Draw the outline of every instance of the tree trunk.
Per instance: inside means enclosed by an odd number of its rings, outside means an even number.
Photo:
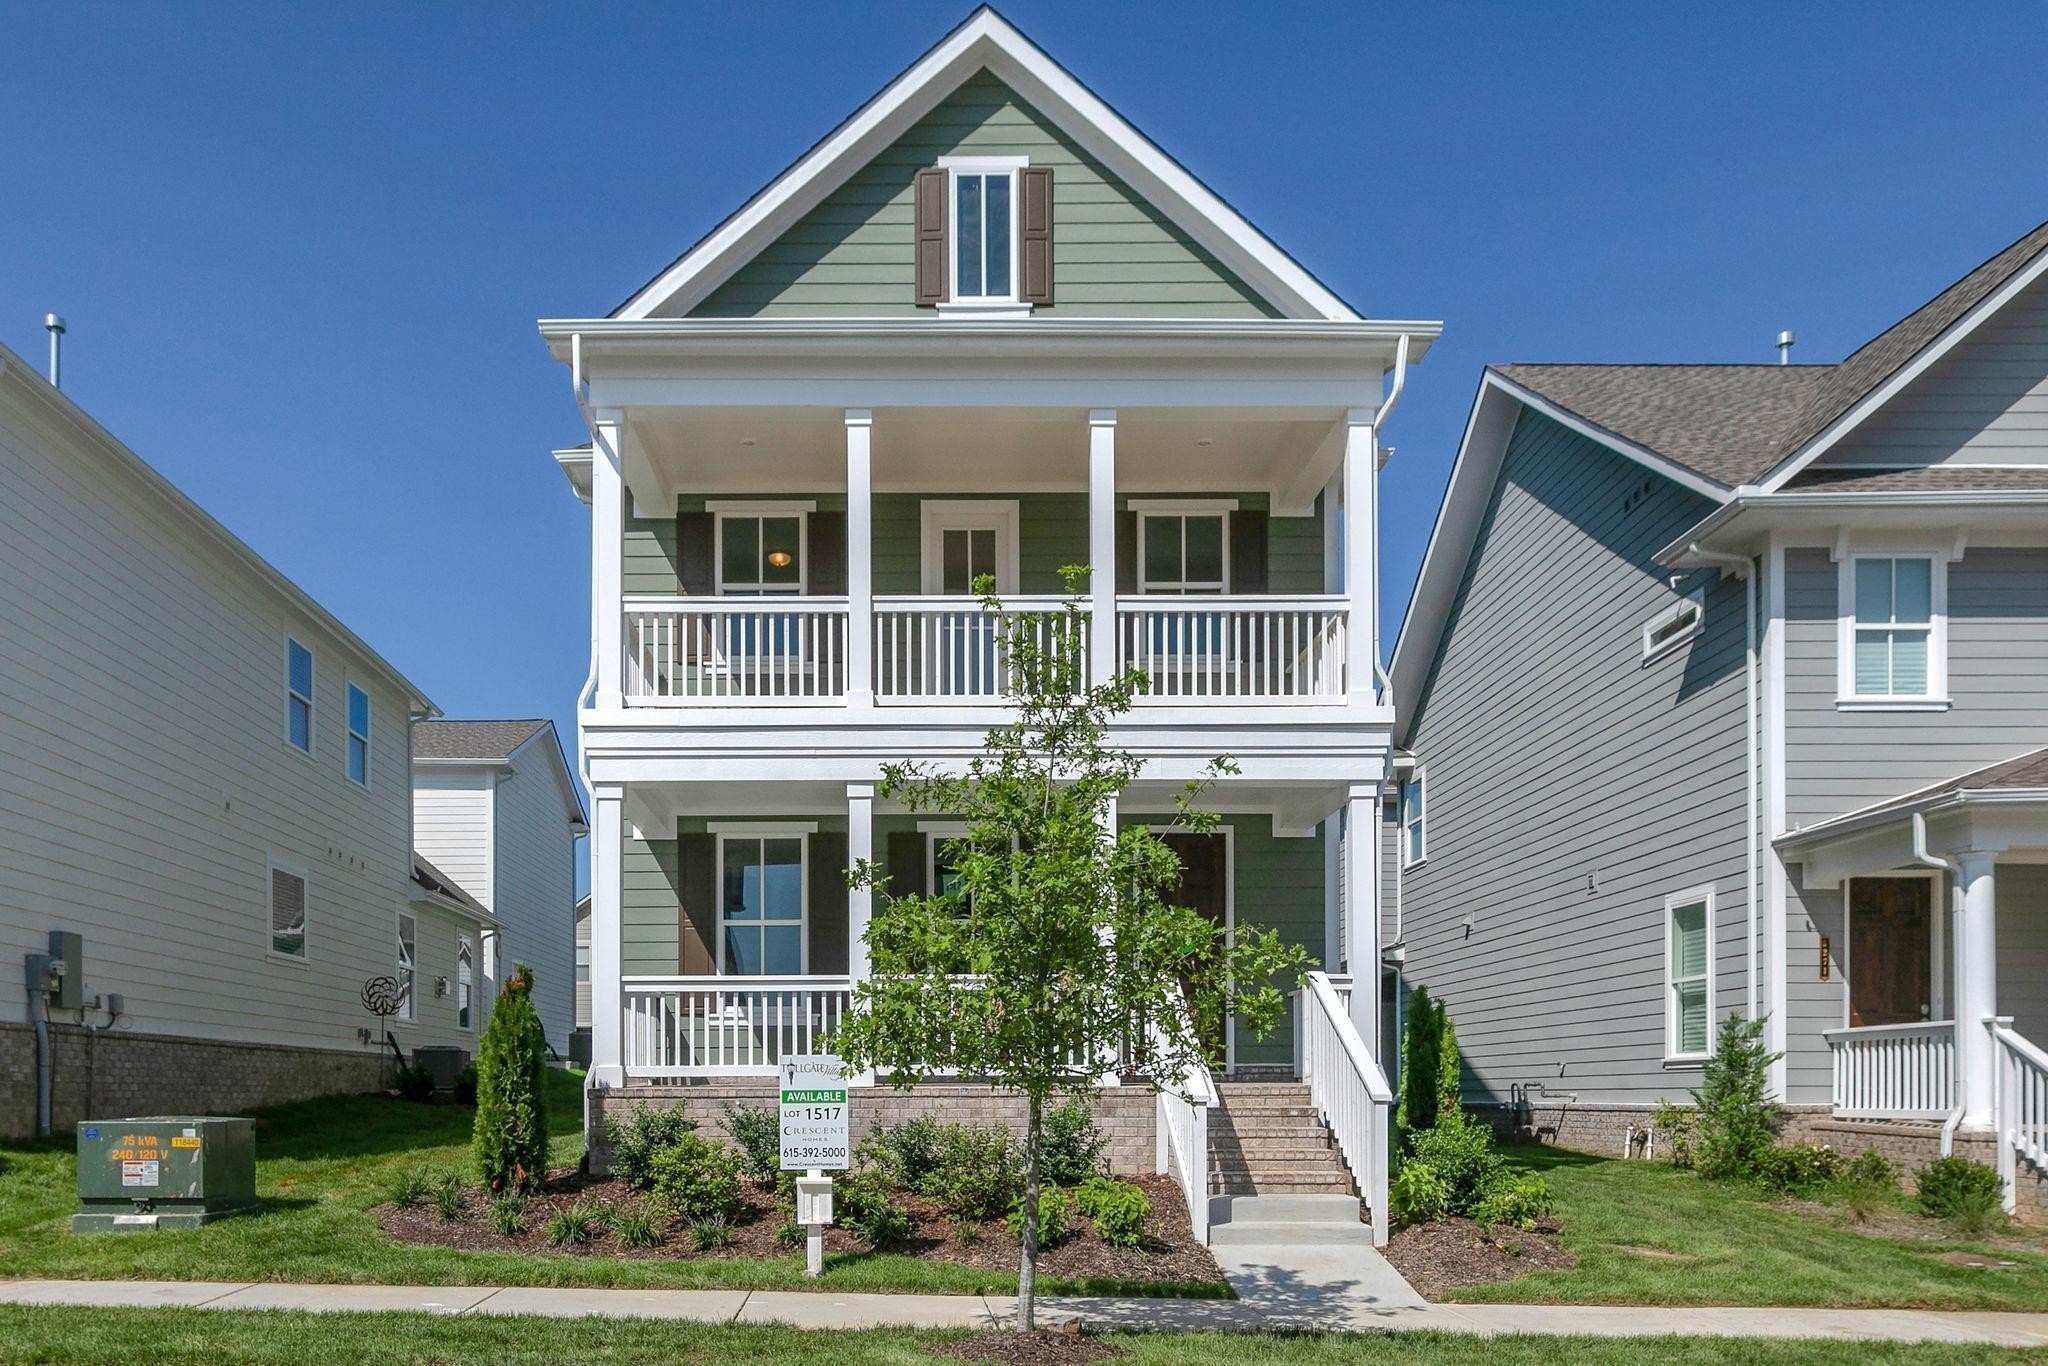
[[[1035,1096],[1028,1099],[1025,1153],[1025,1182],[1022,1206],[1021,1255],[1019,1286],[1019,1330],[1030,1333],[1035,1327],[1035,1297],[1036,1263],[1039,1248],[1038,1211],[1040,1192],[1041,1101]]]

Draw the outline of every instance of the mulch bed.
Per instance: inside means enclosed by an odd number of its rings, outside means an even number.
[[[930,1354],[936,1357],[983,1363],[1014,1363],[1018,1366],[1066,1366],[1070,1363],[1089,1363],[1126,1356],[1127,1351],[1069,1327],[1042,1329],[1027,1333],[1012,1331],[985,1332],[930,1348]]]
[[[586,1176],[571,1167],[550,1174],[541,1192],[528,1200],[522,1232],[501,1235],[488,1221],[488,1204],[479,1188],[466,1188],[461,1218],[442,1220],[430,1202],[408,1209],[382,1204],[372,1212],[385,1232],[397,1242],[483,1251],[654,1260],[730,1257],[801,1258],[803,1251],[776,1247],[773,1236],[784,1219],[772,1193],[744,1188],[745,1212],[730,1226],[730,1247],[702,1252],[693,1250],[686,1221],[666,1215],[648,1196],[611,1179]],[[1182,1196],[1172,1177],[1142,1176],[1132,1179],[1150,1196],[1154,1211],[1144,1244],[1134,1249],[1112,1247],[1098,1238],[1090,1222],[1076,1213],[1071,1238],[1039,1256],[1040,1276],[1099,1281],[1212,1287],[1222,1296],[1228,1288],[1210,1251],[1193,1241]],[[898,1198],[913,1222],[909,1239],[889,1251],[1010,1275],[1017,1270],[1020,1247],[1003,1220],[961,1225],[949,1219],[934,1201],[907,1193]],[[644,1211],[653,1217],[662,1241],[651,1249],[626,1248],[609,1228],[587,1244],[559,1247],[548,1243],[545,1227],[555,1213],[581,1203],[599,1206],[612,1215]],[[863,1253],[871,1250],[845,1229],[828,1226],[823,1239],[827,1253]]]
[[[1505,1281],[1539,1270],[1568,1269],[1575,1265],[1574,1257],[1555,1242],[1556,1224],[1541,1224],[1532,1233],[1502,1225],[1487,1230],[1467,1218],[1454,1218],[1406,1227],[1394,1235],[1385,1250],[1388,1261],[1427,1299],[1440,1300],[1465,1287]]]

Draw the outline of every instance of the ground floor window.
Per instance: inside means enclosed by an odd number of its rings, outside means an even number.
[[[1666,900],[1667,940],[1667,1055],[1673,1058],[1692,1059],[1708,1057],[1711,1048],[1712,985],[1711,981],[1713,901],[1712,889],[1702,888],[1678,894]]]
[[[783,837],[721,834],[720,972],[738,975],[790,975],[804,972],[804,839],[800,836]]]
[[[412,914],[401,912],[398,917],[397,960],[396,978],[399,984],[399,1007],[396,1013],[396,1019],[411,1021],[416,1018],[416,999],[415,988],[417,953],[417,921]]]
[[[473,1028],[473,1005],[475,954],[473,943],[466,934],[458,938],[456,985],[457,1022],[460,1029],[468,1030]]]

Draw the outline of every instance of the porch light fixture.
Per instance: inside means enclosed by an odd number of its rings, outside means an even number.
[[[789,551],[776,550],[769,553],[766,559],[769,565],[778,569],[787,568],[792,562],[793,557]]]

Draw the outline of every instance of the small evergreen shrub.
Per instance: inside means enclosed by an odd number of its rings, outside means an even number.
[[[524,1231],[527,1200],[522,1196],[511,1194],[497,1197],[489,1203],[488,1216],[493,1228],[499,1233],[508,1237],[517,1235]]]
[[[1881,1152],[1875,1149],[1867,1149],[1846,1164],[1840,1179],[1844,1185],[1872,1186],[1890,1190],[1897,1189],[1901,1175],[1899,1167]]]
[[[681,1110],[640,1105],[623,1121],[607,1116],[605,1123],[606,1140],[611,1152],[610,1168],[612,1175],[634,1189],[645,1191],[652,1188],[654,1155],[697,1129],[695,1122],[686,1118]]]
[[[716,1218],[731,1221],[739,1215],[741,1204],[739,1162],[732,1149],[693,1132],[685,1134],[656,1152],[652,1161],[651,1191],[656,1200],[677,1215],[691,1222]]]
[[[1440,1002],[1436,1005],[1436,1013],[1441,1023],[1441,1034],[1436,1062],[1437,1070],[1437,1108],[1439,1116],[1459,1111],[1462,1097],[1462,1060],[1453,1019],[1447,1007]]]
[[[779,1109],[775,1106],[728,1103],[724,1108],[725,1127],[734,1144],[738,1147],[742,1169],[759,1187],[768,1188],[774,1185],[781,1170],[780,1123]]]
[[[1389,1209],[1394,1221],[1402,1226],[1430,1222],[1444,1218],[1450,1213],[1451,1189],[1444,1177],[1428,1163],[1412,1159],[1404,1164],[1389,1185]]]
[[[407,1169],[399,1174],[391,1189],[390,1200],[395,1207],[406,1209],[415,1208],[427,1202],[434,1186],[425,1173],[417,1169]]]
[[[1547,1183],[1538,1175],[1503,1175],[1473,1204],[1472,1215],[1474,1221],[1484,1227],[1509,1226],[1525,1231],[1532,1230],[1551,1213],[1552,1201]]]
[[[1100,1172],[1108,1140],[1093,1123],[1090,1105],[1076,1096],[1044,1112],[1041,1129],[1040,1170],[1043,1181],[1056,1186],[1078,1186]]]
[[[478,1045],[478,1102],[473,1123],[472,1149],[486,1190],[493,1193],[508,1191],[537,1192],[545,1173],[547,1135],[544,1097],[545,1041],[541,1024],[531,1002],[532,971],[521,964],[509,975]]]
[[[796,1220],[794,1213],[788,1213],[778,1224],[773,1234],[773,1243],[778,1249],[789,1251],[803,1248],[807,1241],[808,1233],[806,1228]]]
[[[460,1177],[451,1172],[433,1187],[432,1200],[437,1216],[444,1221],[452,1222],[460,1219],[464,1211],[464,1192]]]
[[[1036,1222],[1039,1249],[1049,1249],[1058,1246],[1070,1236],[1075,1197],[1069,1189],[1048,1185],[1040,1191]],[[1022,1239],[1024,1229],[1023,1198],[1021,1192],[1006,1219],[1012,1235]]]
[[[1770,1052],[1763,1043],[1764,1021],[1733,1014],[1722,1021],[1713,1055],[1704,1063],[1701,1087],[1692,1092],[1696,1113],[1693,1146],[1694,1162],[1701,1175],[1716,1180],[1743,1180],[1757,1176],[1762,1155],[1775,1145],[1780,1109],[1769,1093],[1769,1068],[1782,1055]]]
[[[1134,1184],[1104,1175],[1091,1176],[1078,1190],[1078,1205],[1081,1212],[1093,1222],[1100,1237],[1111,1246],[1134,1248],[1141,1244],[1145,1225],[1153,1213],[1152,1204],[1144,1191]]]
[[[620,1213],[612,1220],[612,1229],[621,1246],[630,1249],[648,1249],[658,1246],[662,1239],[654,1217],[644,1210]]]
[[[580,1202],[555,1213],[544,1226],[545,1237],[551,1245],[562,1247],[587,1245],[602,1233],[606,1226],[605,1216],[599,1208],[587,1202]]]
[[[1840,1156],[1831,1149],[1807,1143],[1768,1147],[1756,1155],[1754,1170],[1757,1179],[1769,1190],[1777,1194],[1812,1195],[1835,1183],[1842,1175],[1844,1164]]]
[[[1939,1158],[1919,1173],[1917,1180],[1919,1204],[1928,1215],[1949,1221],[1958,1232],[1970,1236],[1983,1236],[2003,1222],[2003,1184],[1995,1169],[1962,1157]]]
[[[942,1163],[945,1138],[944,1126],[932,1115],[920,1115],[898,1125],[876,1130],[862,1145],[862,1159],[885,1168],[894,1184],[905,1190],[931,1194],[935,1175]]]
[[[1472,1121],[1455,1108],[1443,1113],[1432,1128],[1410,1135],[1410,1162],[1432,1169],[1448,1189],[1449,1210],[1454,1213],[1467,1213],[1499,1181],[1504,1161],[1494,1147],[1492,1130],[1488,1125]]]
[[[1399,1122],[1406,1133],[1417,1133],[1436,1124],[1441,1097],[1441,1056],[1444,1033],[1442,1015],[1425,988],[1418,987],[1411,993],[1405,1015],[1399,1067]]]
[[[1022,1160],[1008,1130],[1000,1124],[980,1125],[952,1124],[942,1131],[940,1164],[931,1177],[931,1192],[949,1212],[965,1219],[988,1220],[1004,1216],[1022,1188]]]
[[[900,1243],[909,1236],[911,1225],[908,1213],[897,1201],[886,1174],[870,1167],[840,1177],[835,1192],[835,1221],[871,1248],[880,1249]]]
[[[410,1064],[401,1064],[394,1069],[394,1088],[402,1099],[414,1102],[427,1102],[432,1100],[435,1089],[433,1075],[426,1068]]]
[[[700,1252],[720,1251],[730,1247],[732,1240],[730,1220],[721,1216],[713,1216],[694,1220],[688,1224],[688,1233],[693,1250]]]

